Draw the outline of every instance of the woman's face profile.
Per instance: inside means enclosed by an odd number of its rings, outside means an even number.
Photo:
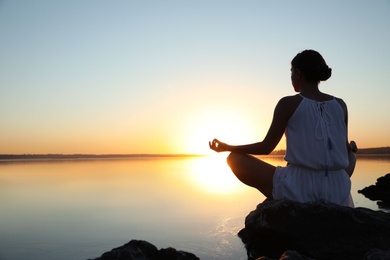
[[[299,81],[300,76],[300,72],[299,70],[294,68],[295,67],[291,67],[290,72],[291,70],[291,79],[292,85],[294,88],[295,92],[300,92]]]

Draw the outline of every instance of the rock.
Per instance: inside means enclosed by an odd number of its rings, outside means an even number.
[[[299,253],[301,258],[285,258],[288,259],[301,259],[305,256],[316,259],[365,259],[370,250],[374,249],[390,251],[390,214],[380,211],[375,211],[364,208],[350,208],[321,202],[301,203],[285,200],[276,200],[274,201],[266,201],[260,204],[246,217],[245,226],[238,234],[245,245],[249,259],[255,259],[264,256],[274,259],[281,259],[282,254],[290,249]]]
[[[357,191],[362,194],[370,200],[379,201],[378,204],[380,208],[389,209],[390,209],[390,173],[377,179],[376,183],[377,184],[366,187],[364,189]]]
[[[284,252],[278,260],[315,260],[315,259],[305,256],[296,251],[291,250],[287,250],[289,251]],[[277,260],[275,259],[264,256],[262,256],[255,260]]]
[[[112,249],[111,251],[102,254],[102,256],[94,259],[95,260],[198,260],[199,258],[194,255],[194,254],[182,251],[179,251],[175,249],[170,247],[165,249],[158,250],[156,246],[146,241],[140,240],[131,240],[130,242],[120,247]]]
[[[156,259],[173,260],[199,260],[199,258],[194,255],[194,254],[182,251],[169,247],[169,248],[159,250],[158,258]]]
[[[368,260],[389,260],[390,258],[390,250],[388,251],[376,249],[372,249],[374,250],[369,251],[366,255],[365,259]]]

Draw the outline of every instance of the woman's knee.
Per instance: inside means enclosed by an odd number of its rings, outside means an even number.
[[[236,153],[232,152],[228,155],[226,160],[228,165],[230,166],[233,162],[234,160],[235,154]]]
[[[232,152],[231,152],[228,156],[226,160],[227,160],[227,163],[230,167],[232,169],[236,168],[240,163],[240,161],[242,161],[243,156],[246,156],[243,154]]]

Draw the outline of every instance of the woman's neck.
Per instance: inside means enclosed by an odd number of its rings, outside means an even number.
[[[301,85],[301,89],[300,94],[305,97],[310,99],[318,101],[323,101],[328,100],[332,97],[322,92],[321,92],[318,87],[318,84],[316,83],[307,82],[307,83]]]

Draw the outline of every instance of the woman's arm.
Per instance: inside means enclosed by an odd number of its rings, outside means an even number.
[[[275,108],[273,117],[271,125],[264,140],[260,142],[244,145],[237,145],[235,146],[224,143],[216,139],[209,143],[210,149],[211,149],[217,152],[228,151],[239,153],[252,154],[258,155],[267,154],[271,153],[276,146],[278,144],[284,133],[289,119],[294,112],[296,108],[299,104],[302,98],[295,96],[291,96],[282,98],[278,103]]]
[[[349,142],[348,135],[348,109],[346,104],[342,99],[338,98],[337,99],[337,100],[342,107],[344,111],[345,117],[345,121],[347,134],[347,138],[346,143],[348,155],[349,164],[347,168],[345,170],[350,177],[351,177],[354,171],[356,164],[356,157],[355,153],[356,153],[358,149],[356,143],[353,141]]]
[[[356,157],[355,153],[356,153],[358,149],[356,143],[353,141],[349,142],[351,143],[347,143],[348,157],[349,163],[348,167],[345,170],[350,177],[351,177],[354,171],[356,164]]]

